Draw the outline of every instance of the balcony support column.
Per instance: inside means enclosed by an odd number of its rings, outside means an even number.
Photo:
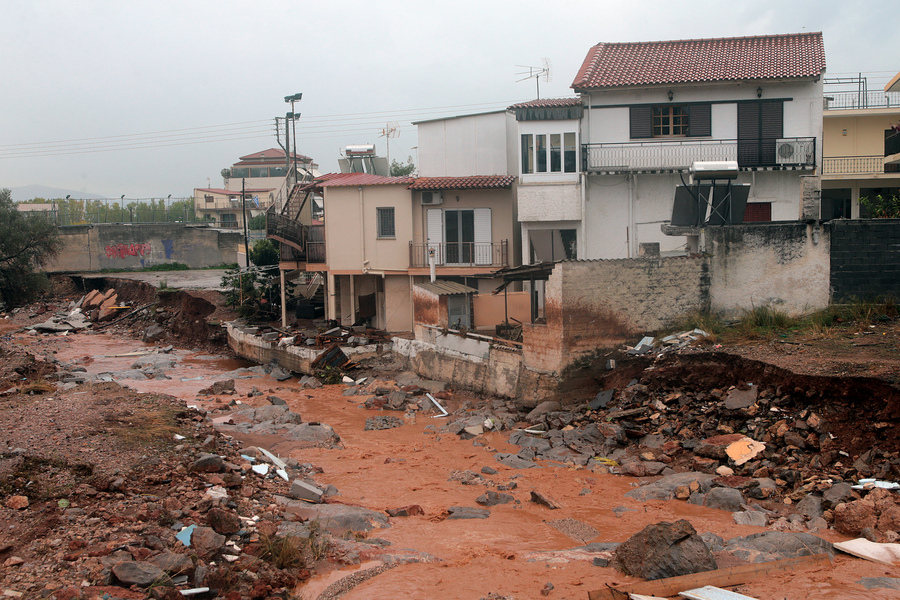
[[[283,328],[287,328],[287,319],[286,296],[285,287],[286,289],[285,270],[279,268],[280,284],[281,315],[281,324]]]

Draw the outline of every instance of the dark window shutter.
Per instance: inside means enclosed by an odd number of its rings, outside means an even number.
[[[635,139],[652,137],[652,106],[632,106],[630,109],[630,138]]]
[[[711,136],[711,104],[697,104],[688,106],[689,116],[689,131],[688,135],[691,137],[700,137]]]
[[[783,137],[783,101],[764,101],[760,103],[761,155],[762,164],[767,166],[776,164],[776,143],[778,139]]]
[[[758,102],[743,102],[738,104],[738,162],[740,167],[751,166],[757,166],[761,163],[759,155],[760,149],[759,139],[760,135],[760,110]]]

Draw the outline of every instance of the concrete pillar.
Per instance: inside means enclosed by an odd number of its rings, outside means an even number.
[[[287,328],[287,316],[286,299],[285,270],[279,268],[280,282],[280,289],[281,311],[281,324],[283,328]]]
[[[336,305],[336,296],[335,275],[327,271],[325,284],[326,312],[326,319],[331,320],[338,320]]]
[[[819,175],[800,176],[801,184],[801,209],[800,220],[819,220],[821,211],[820,209],[821,199],[821,179]]]

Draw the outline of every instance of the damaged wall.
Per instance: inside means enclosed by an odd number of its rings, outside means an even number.
[[[104,269],[138,269],[164,263],[182,263],[196,269],[236,263],[238,245],[243,244],[243,234],[238,231],[229,231],[201,226],[176,223],[149,223],[145,224],[101,224],[59,227],[64,246],[59,255],[44,268],[48,272],[96,271]]]
[[[788,314],[796,315],[823,308],[829,304],[830,238],[818,223],[788,222],[705,228],[707,252],[710,256],[710,289],[711,309],[727,316],[734,316],[759,306],[770,306]]]
[[[707,260],[698,256],[590,261],[566,261],[556,265],[545,287],[545,323],[523,326],[525,364],[530,368],[549,373],[558,373],[582,356],[603,349],[619,346],[631,337],[665,327],[677,318],[709,303],[710,283]]]

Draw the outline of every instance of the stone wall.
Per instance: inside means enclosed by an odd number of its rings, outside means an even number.
[[[586,261],[567,261],[557,264],[545,286],[545,323],[523,327],[525,364],[530,368],[545,372],[558,373],[583,356],[605,349],[617,347],[633,336],[657,330],[670,324],[680,316],[707,305],[709,301],[709,281],[706,259],[697,257],[674,257]]]
[[[103,269],[138,269],[164,263],[181,263],[196,269],[236,263],[237,248],[244,243],[242,232],[176,223],[156,224],[102,224],[59,227],[64,246],[59,256],[44,268],[48,272],[99,271]]]

